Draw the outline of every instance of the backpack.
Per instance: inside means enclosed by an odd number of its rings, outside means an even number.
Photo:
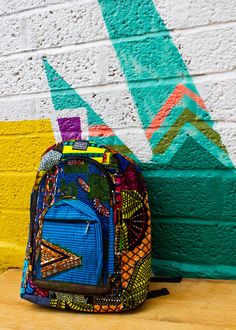
[[[62,142],[51,147],[43,154],[31,196],[29,236],[23,270],[21,289],[21,298],[37,304],[62,309],[89,312],[118,312],[132,309],[143,303],[148,296],[151,267],[151,225],[147,191],[139,168],[132,160],[110,148],[97,145],[91,142],[78,140],[71,140]]]

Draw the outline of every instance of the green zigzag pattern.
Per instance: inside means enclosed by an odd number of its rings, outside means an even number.
[[[164,23],[151,0],[98,0],[112,42],[127,80],[128,85],[144,128],[146,129],[159,110],[158,109],[167,99],[177,85],[181,83],[198,95],[196,88],[181,55],[174,44]],[[233,165],[220,139],[219,134],[212,129],[212,123],[209,113],[202,111],[194,101],[185,96],[181,103],[174,107],[161,126],[149,141],[153,151],[153,163],[170,163],[174,155],[178,153],[180,147],[186,140],[187,135],[184,129],[195,130],[194,137],[195,141],[217,159],[225,166],[232,168]],[[73,89],[54,69],[45,59],[45,68],[55,110],[69,109],[82,107],[87,109],[88,122],[89,126],[106,124],[87,103]],[[117,136],[108,137],[107,136],[90,137],[94,142],[106,144],[115,147],[119,151],[127,154],[135,159],[134,155]],[[134,81],[144,81],[152,79],[152,87],[140,88],[138,84],[133,85]],[[153,33],[148,37],[137,39],[134,44],[132,40],[125,37],[143,35]],[[174,84],[166,84],[164,78],[175,77]],[[194,112],[198,112],[198,118],[195,117]]]
[[[185,124],[189,122],[190,123],[210,140],[220,148],[226,152],[225,146],[222,144],[221,139],[219,134],[215,131],[204,121],[200,120],[201,119],[188,109],[185,109],[179,117],[174,124],[163,137],[156,146],[153,150],[154,154],[161,153],[163,154],[168,148],[179,133],[182,128]]]
[[[197,115],[186,108],[176,121],[175,123],[159,141],[153,150],[153,159],[160,164],[167,164],[179,150],[181,145],[185,142],[187,136],[184,131],[185,136],[184,140],[180,135],[183,131],[183,128],[189,127],[190,122],[192,125],[191,129],[195,128],[198,131],[202,133],[202,135],[197,135],[197,142],[202,146],[225,166],[233,169],[233,165],[227,154],[224,146],[221,142],[219,134],[212,129],[205,121],[200,120]],[[65,81],[49,63],[45,58],[44,60],[44,64],[49,86],[50,87],[53,104],[56,111],[67,109],[86,108],[87,112],[89,126],[98,125],[106,125],[104,121],[100,118],[87,102]],[[138,161],[137,157],[132,152],[116,135],[108,137],[101,136],[88,138],[95,143],[107,145],[128,156],[133,158],[136,161]],[[209,148],[209,141],[206,141],[206,137],[213,142]],[[169,148],[173,143],[175,148]],[[219,148],[215,149],[215,144]]]
[[[144,129],[147,129],[154,118],[173,91],[177,85],[182,84],[198,95],[198,92],[190,75],[187,67],[182,58],[152,0],[98,0],[100,5],[104,20],[122,69],[126,78],[129,89],[137,108]],[[195,123],[194,114],[185,111],[184,115],[179,114],[187,108],[193,111],[200,109],[193,101],[186,97],[180,105],[172,109],[171,114],[166,117],[165,121],[158,131],[153,135],[150,141],[153,152],[153,157],[152,161],[156,163],[168,163],[180,148],[180,144],[184,144],[186,137],[178,138],[177,134],[184,133],[182,128],[185,122],[189,122],[194,123],[195,138],[199,130],[197,142],[206,150],[226,166],[231,168],[234,167],[225,149],[220,140],[220,135],[209,126],[213,124],[211,120],[209,113],[202,111],[199,115],[199,123]],[[161,140],[158,139],[170,125],[175,125],[164,136]],[[152,81],[151,85],[140,86],[140,81]],[[202,119],[208,120],[209,125],[204,123]],[[205,148],[212,142],[212,148]],[[189,119],[184,119],[187,113]],[[211,138],[208,143],[207,138]],[[179,129],[175,126],[180,125]],[[163,145],[167,142],[166,147]]]

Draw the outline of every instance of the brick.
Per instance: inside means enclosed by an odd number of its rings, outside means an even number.
[[[31,121],[36,119],[36,112],[34,99],[18,99],[18,98],[14,100],[10,99],[6,99],[2,98],[4,99],[0,99],[0,123],[1,121],[8,122],[16,122],[16,120],[20,126],[20,121],[24,121],[24,124],[27,125],[26,119],[27,120],[31,120]],[[14,130],[5,130],[5,134],[21,134],[21,132],[18,132]]]
[[[234,110],[236,88],[236,84],[234,78],[228,79],[224,78],[217,81],[215,77],[208,77],[208,79],[200,82],[196,81],[196,85],[200,94],[206,105],[207,111],[201,111],[201,118],[206,120],[210,116],[212,120],[218,121],[231,122],[236,121],[236,114]],[[138,101],[140,100],[139,109],[144,113],[143,120],[145,127],[148,127],[157,110],[161,108],[176,87],[176,81],[167,80],[155,83],[147,86],[148,87],[142,86],[132,87],[132,91],[135,95]],[[123,98],[128,98],[128,93],[122,86],[114,91],[110,91],[107,86],[107,96],[109,99],[116,96],[118,103]],[[176,106],[182,105],[189,108],[191,110],[200,115],[200,111],[198,109],[196,103],[193,107],[193,103],[189,103],[190,98],[186,97]],[[176,110],[169,112],[168,118],[168,122],[174,121],[176,117]],[[142,109],[140,106],[142,99],[146,100]],[[89,96],[89,104],[91,96],[88,94],[80,94]],[[147,99],[147,95],[151,94],[153,96]],[[100,95],[100,91],[95,96]],[[165,122],[161,125],[166,126]],[[106,96],[106,92],[102,93]],[[104,109],[104,105],[100,108]],[[130,105],[127,103],[126,107]],[[123,107],[119,110],[122,111]],[[91,99],[92,103],[93,99]]]
[[[229,177],[225,176],[223,179],[223,183],[226,188],[227,192],[228,193],[224,195],[223,206],[224,211],[224,215],[233,219],[236,219],[236,197],[235,199],[236,193],[236,172],[234,169],[234,177],[233,179]]]
[[[21,268],[23,265],[24,258],[26,247],[26,240],[25,243],[16,244],[15,242],[10,242],[2,240],[0,242],[1,266],[1,269],[7,269],[11,267],[17,267]]]
[[[21,213],[13,212],[5,212],[3,211],[0,216],[0,234],[1,240],[5,240],[17,244],[25,244],[28,236],[29,218],[29,212],[19,212]]]
[[[141,129],[136,128],[138,129],[133,128],[135,129],[123,130],[115,130],[115,132],[120,139],[126,144],[137,157],[138,157],[139,161],[149,161],[152,157],[151,149],[149,144],[145,137],[144,131]]]
[[[137,113],[132,100],[128,91],[124,89],[125,90],[119,90],[111,91],[107,90],[103,91],[96,91],[96,93],[83,93],[79,94],[92,108],[96,112],[103,118],[104,122],[114,130],[121,139],[127,143],[127,146],[131,148],[140,155],[141,159],[146,159],[146,157],[150,158],[150,148],[147,143],[146,138],[142,129],[139,129],[141,124],[138,118]],[[77,104],[75,98],[71,97],[70,100],[70,105],[71,109],[66,109],[62,111],[51,110],[50,101],[48,98],[41,98],[37,100],[37,118],[47,117],[47,113],[53,118],[54,122],[56,117],[60,118],[73,116],[82,118],[82,122],[86,123],[86,109],[76,109]],[[84,133],[89,130],[85,124],[82,128],[82,132]],[[128,125],[133,128],[129,132],[125,129]],[[58,106],[63,108],[63,104],[57,103]],[[136,142],[140,140],[140,144]],[[65,95],[64,90],[62,95]],[[57,95],[60,95],[59,91]]]
[[[18,174],[12,174],[0,173],[0,182],[2,189],[0,193],[0,207],[2,208],[13,209],[28,210],[29,208],[30,195],[31,193],[35,178],[35,173],[29,174],[25,174],[21,173],[17,175]]]
[[[231,123],[223,122],[218,122],[220,123],[215,123],[214,128],[221,136],[222,142],[227,146],[227,150],[234,164],[236,164],[236,147],[235,149],[236,143],[236,124],[235,122]]]
[[[149,33],[157,32],[163,29],[164,25],[158,18],[156,14],[155,8],[152,1],[130,1],[125,3],[121,2],[111,1],[110,0],[111,4],[109,4],[104,0],[99,0],[104,17],[107,22],[108,29],[112,38],[121,38],[130,37],[136,35],[143,35]]]
[[[36,106],[37,100],[32,98],[28,99],[24,99],[24,98],[16,100],[8,100],[0,99],[0,134],[5,135],[28,134],[36,132],[37,133],[44,133],[48,132],[52,133],[52,129],[51,120],[52,115],[55,111],[51,102],[51,98],[47,98],[46,96],[40,100],[45,106],[44,112],[40,112]]]
[[[94,2],[84,3],[81,2],[77,4],[75,3],[68,7],[56,9],[49,9],[39,13],[30,15],[26,17],[28,28],[28,33],[29,49],[36,49],[72,45],[104,39],[108,38],[107,33],[98,2]]]
[[[138,117],[136,108],[129,92],[126,88],[114,90],[110,90],[108,86],[102,90],[98,90],[87,92],[78,89],[77,92],[90,106],[94,111],[102,117],[107,124],[114,128],[141,127],[140,121]],[[78,105],[75,98],[71,97],[70,96],[70,92],[68,90],[68,99],[70,97],[70,107],[72,108],[67,110],[63,114],[59,111],[55,111],[51,101],[51,97],[46,96],[44,97],[38,98],[36,102],[37,106],[37,118],[47,118],[47,116],[53,116],[53,114],[58,116],[62,116],[66,114],[71,112],[72,116],[74,116],[75,110]],[[83,116],[84,120],[86,119],[85,116],[86,110],[82,108],[77,110],[77,116]],[[59,106],[63,108],[63,104],[58,102]],[[67,94],[63,90],[63,95]],[[60,96],[60,92],[58,92],[58,96]]]
[[[222,264],[227,265],[236,264],[236,222],[228,222],[222,219],[216,222],[214,217],[205,221],[198,219],[164,218],[160,217],[159,219],[153,219],[152,224],[154,237],[153,242],[153,258],[162,258],[168,260],[173,260],[181,262],[187,262],[197,264]]]
[[[204,101],[213,121],[236,121],[235,103],[236,87],[236,81],[233,77],[229,79],[227,74],[220,79],[216,79],[215,77],[208,78],[207,81],[200,82],[196,81],[196,85],[200,94]]]
[[[0,86],[1,90],[0,95],[10,95],[26,93],[30,93],[48,91],[48,85],[45,74],[42,59],[42,54],[35,54],[37,55],[28,56],[24,55],[18,58],[6,60],[6,59],[0,61],[1,70],[0,75]],[[90,47],[79,51],[60,53],[53,55],[49,55],[48,58],[49,63],[65,78],[67,82],[71,84],[75,87],[78,86],[82,87],[96,85],[103,82],[103,47]]]
[[[234,69],[236,64],[236,60],[234,55],[236,50],[236,28],[221,27],[217,27],[213,30],[195,31],[187,33],[172,33],[172,37],[181,54],[183,59],[187,65],[189,71],[191,75],[207,74],[208,73],[229,71]]]
[[[196,278],[219,279],[236,279],[236,268],[234,264],[227,266],[223,264],[197,264],[185,262],[178,262],[173,260],[157,259],[153,259],[152,262],[153,271],[159,276],[169,277],[178,276],[188,278]]]
[[[205,74],[215,72],[221,72],[233,70],[236,64],[236,60],[234,54],[236,50],[236,28],[221,28],[219,27],[212,31],[208,30],[198,32],[194,31],[187,33],[180,32],[171,34],[173,40],[188,68],[190,74],[194,75]],[[116,48],[122,53],[122,48],[132,50],[133,57],[128,57],[124,59],[126,67],[126,74],[130,80],[139,81],[139,80],[168,78],[178,77],[177,73],[185,70],[182,61],[179,57],[172,57],[171,61],[166,62],[166,58],[163,54],[162,49],[158,49],[159,39],[162,36],[158,35],[140,40],[126,41],[117,43]],[[110,47],[107,47],[107,56],[109,77],[108,82],[113,81],[123,81],[123,76],[119,68],[120,64],[113,51]],[[142,63],[136,63],[133,58],[136,56],[141,58],[139,54],[142,54]],[[159,66],[165,68],[163,71],[152,69]],[[166,36],[166,49],[169,50],[168,36]],[[173,72],[171,77],[169,72]]]
[[[198,277],[200,276],[219,277],[219,271],[214,274],[213,269],[219,265],[226,267],[236,265],[236,222],[226,222],[223,220],[216,222],[214,218],[208,221],[204,221],[199,219],[191,219],[165,218],[160,217],[159,219],[153,219],[152,223],[153,235],[153,258],[154,270],[164,273],[169,275],[173,274],[173,270],[171,266],[172,261],[176,264],[175,275],[180,274],[184,276]],[[161,260],[166,260],[166,269],[162,269]],[[226,276],[235,276],[234,270]],[[211,270],[204,267],[209,265]],[[183,265],[181,270],[181,264]]]
[[[53,143],[58,128],[55,124],[58,118],[80,116],[83,134],[88,131],[86,110],[78,108],[72,96],[68,104],[74,109],[54,110],[42,61],[44,55],[61,75],[102,118],[140,159],[145,162],[143,169],[149,192],[153,224],[153,265],[159,274],[180,274],[188,276],[235,277],[236,206],[235,202],[236,184],[234,171],[224,169],[221,163],[203,148],[209,144],[200,147],[192,138],[193,129],[187,128],[189,137],[168,164],[163,166],[157,162],[150,162],[151,154],[137,111],[138,105],[145,128],[166,100],[176,83],[183,82],[181,75],[187,72],[178,53],[173,50],[168,31],[164,33],[165,54],[159,46],[164,25],[158,21],[154,24],[144,23],[147,16],[155,23],[156,17],[151,1],[131,1],[119,12],[119,2],[113,1],[106,13],[106,20],[116,17],[117,29],[111,26],[112,37],[121,39],[111,44],[99,4],[104,1],[28,0],[3,0],[0,4],[1,25],[0,38],[0,126],[1,142],[0,180],[2,187],[0,194],[0,237],[1,267],[21,266],[25,250],[28,222],[29,199],[40,157],[47,147]],[[216,123],[213,128],[219,132],[231,158],[236,164],[235,107],[235,58],[236,44],[235,1],[197,0],[178,2],[171,0],[154,0],[157,10],[166,23],[175,44],[182,56],[194,80],[212,118]],[[128,69],[121,68],[114,46],[122,51],[129,47],[134,52],[125,54],[123,61]],[[145,15],[129,24],[128,13],[130,9],[144,11]],[[175,109],[158,133],[172,126],[177,109]],[[177,106],[189,105],[186,98]],[[127,78],[132,82],[128,87]],[[136,59],[143,59],[141,64]],[[215,142],[218,138],[212,135]],[[132,96],[128,88],[132,88]]]
[[[30,136],[20,136],[8,138],[2,138],[0,141],[0,146],[2,158],[0,164],[0,171],[16,171],[29,172],[34,171],[36,175],[36,173],[42,153],[51,145],[55,143],[54,138],[52,132],[51,135],[45,136],[38,135]],[[10,129],[11,124],[7,123],[0,123],[0,127],[4,125],[6,129],[7,125]],[[11,187],[8,188],[11,189]]]
[[[227,0],[223,2],[208,0],[193,0],[181,2],[177,2],[174,0],[154,0],[153,2],[157,11],[166,24],[168,29],[181,29],[205,25],[235,21],[236,10],[234,0]],[[152,2],[143,2],[140,6],[140,3],[133,1],[129,6],[123,7],[119,3],[113,8],[115,8],[113,12],[111,12],[112,8],[109,8],[109,15],[113,16],[118,12],[120,13],[116,17],[118,28],[113,26],[114,22],[110,22],[112,36],[115,38],[139,35],[143,35],[146,33],[155,33],[163,30],[163,25],[156,18],[154,14]],[[123,17],[130,16],[134,17],[132,26],[129,26]],[[136,15],[141,12],[143,12],[150,22],[154,24],[147,25],[142,15]],[[101,4],[106,1],[100,0]],[[122,28],[118,29],[120,25]]]
[[[236,13],[235,3],[234,0],[216,1],[218,0],[194,0],[179,2],[181,1],[169,0],[153,0],[154,4],[155,4],[158,11],[169,29],[187,28],[205,25],[210,25],[213,23],[221,23],[226,22],[235,21]]]
[[[112,46],[90,46],[86,48],[83,47],[80,51],[60,52],[48,56],[49,63],[74,87],[92,86],[106,83],[123,82],[124,78],[118,59]],[[184,36],[183,42],[186,42],[186,56],[190,58],[194,65],[194,74],[199,74],[211,72],[221,72],[227,70],[231,70],[234,66],[234,51],[236,44],[230,41],[234,34],[234,30],[229,29],[215,31],[209,31],[203,36],[193,34],[190,36]],[[1,64],[2,68],[0,78],[1,95],[44,91],[48,88],[42,62],[42,55],[38,54],[33,56],[27,56],[25,55],[15,59],[1,60]],[[127,72],[131,80],[136,80],[145,79],[149,77],[148,71],[144,68],[143,74],[138,74],[133,69],[133,65],[130,63],[130,68]],[[132,41],[125,43],[126,46],[133,47],[135,52],[141,52],[146,45],[148,50],[149,39],[147,37],[146,42],[140,41]],[[206,56],[208,50],[202,51],[207,44],[210,46],[218,45],[216,51],[210,50],[212,55]],[[168,77],[169,73],[169,69],[162,72],[161,77],[158,74],[158,78],[164,77]],[[158,61],[158,53],[152,53],[153,61]],[[226,44],[232,43],[230,49],[226,52]],[[204,41],[204,45],[199,48],[199,44]],[[222,47],[218,44],[223,43]],[[206,41],[209,37],[210,41]],[[191,71],[190,63],[189,67]]]
[[[14,135],[15,136],[23,134],[27,135],[35,132],[37,123],[36,120],[23,120],[19,121],[4,121],[0,122],[0,133],[3,137],[10,136],[11,136],[12,139]],[[14,148],[16,141],[11,140],[13,141],[12,144]],[[1,143],[0,141],[1,144],[5,144],[4,140]],[[8,148],[8,146],[6,146],[4,147]],[[5,153],[8,154],[8,152]]]
[[[54,4],[63,2],[63,0],[20,0],[22,1],[16,0],[1,0],[0,11],[0,13],[1,15],[6,14],[16,13],[17,12],[29,9],[40,7],[43,5],[45,6],[46,5]]]
[[[228,212],[227,201],[231,202],[228,196],[231,190],[230,181],[233,185],[236,179],[234,171],[228,170],[188,170],[190,171],[184,170],[161,170],[159,171],[145,171],[143,172],[149,193],[150,206],[152,211],[153,216],[180,217],[186,217],[208,219],[219,219],[231,220],[235,218],[234,214]]]
[[[26,56],[25,55],[21,57],[16,59],[2,59],[0,62],[1,69],[0,78],[1,95],[8,95],[35,92],[39,91],[41,86],[46,86],[46,79],[44,75],[42,59],[40,57]]]
[[[202,169],[200,170],[209,169],[213,170],[222,169],[226,169],[225,165],[221,161],[211,154],[204,148],[206,145],[203,146],[189,136],[184,142],[183,144],[176,143],[172,146],[170,148],[178,149],[167,162],[163,163],[157,160],[156,160],[151,163],[147,162],[142,164],[141,167],[145,170],[170,169],[177,170],[181,169],[182,170],[197,170]],[[233,163],[231,166],[233,167]]]
[[[19,18],[18,18],[5,17],[1,19],[0,40],[1,40],[0,45],[0,55],[2,55],[10,53],[15,53],[19,51],[26,50],[27,48],[27,40],[25,28],[25,23],[23,19]]]
[[[50,139],[46,138],[47,141],[50,140],[50,142],[53,141],[53,134],[54,132],[52,124],[52,118],[49,119],[49,115],[47,119],[42,119],[36,120],[36,133],[50,133]]]
[[[73,98],[70,99],[71,103],[72,109],[54,110],[53,103],[52,105],[51,97],[46,96],[41,98],[37,98],[36,103],[36,117],[41,120],[37,120],[37,130],[40,132],[54,132],[54,137],[56,133],[60,140],[61,140],[57,119],[60,118],[79,117],[81,121],[81,126],[82,132],[88,131],[87,118],[86,109],[82,108],[76,108],[76,104],[73,104]],[[49,125],[46,118],[50,118],[51,124]],[[59,131],[59,136],[58,134]]]
[[[127,88],[125,86],[123,89],[109,90],[109,88],[101,91],[97,91],[93,93],[81,95],[91,106],[106,122],[110,126],[114,128],[139,127],[141,127],[140,121],[138,117],[134,102]]]

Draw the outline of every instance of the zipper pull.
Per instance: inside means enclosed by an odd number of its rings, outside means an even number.
[[[113,189],[112,192],[112,202],[114,206],[116,202],[116,200],[115,192]]]
[[[87,226],[86,227],[85,234],[87,234],[89,229],[90,223],[90,221],[87,221]]]

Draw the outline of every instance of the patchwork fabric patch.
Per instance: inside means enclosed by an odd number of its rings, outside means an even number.
[[[77,267],[81,265],[81,258],[78,256],[69,252],[69,251],[49,242],[48,240],[42,239],[41,246],[41,266],[42,278],[45,278],[50,276],[72,268]]]

